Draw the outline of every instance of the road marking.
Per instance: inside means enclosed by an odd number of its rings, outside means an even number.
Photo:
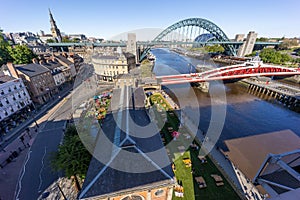
[[[45,145],[45,149],[44,154],[42,160],[42,165],[39,175],[40,182],[38,190],[40,193],[40,191],[42,184],[42,173],[44,166],[44,159],[46,155],[47,151],[47,147]]]
[[[22,185],[22,180],[25,173],[25,171],[26,165],[30,158],[30,155],[32,151],[29,151],[28,155],[27,153],[27,158],[23,166],[23,168],[22,173],[18,182],[18,191],[16,195],[14,196],[16,196],[16,200],[19,200],[19,195],[21,191]]]

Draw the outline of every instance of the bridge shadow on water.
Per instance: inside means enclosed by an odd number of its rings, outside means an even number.
[[[237,83],[225,85],[226,95],[226,115],[223,128],[217,143],[218,146],[225,149],[224,140],[261,134],[290,129],[300,137],[300,126],[299,128],[300,121],[299,114],[285,107],[272,98],[261,96],[256,96],[247,91],[247,87]],[[173,87],[172,90],[176,90],[177,98],[171,90],[165,90],[174,100],[180,106],[181,110],[191,114],[191,115],[200,113],[199,119],[199,128],[207,134],[211,121],[215,121],[212,118],[212,108],[222,106],[216,104],[212,105],[212,100],[209,93],[204,93],[199,90],[194,88],[182,96],[177,95],[183,93],[186,88],[182,87],[182,88],[176,86],[177,88]],[[191,105],[191,93],[194,92],[198,102],[198,105]],[[195,119],[195,115],[191,117]],[[220,121],[221,125],[224,122]]]

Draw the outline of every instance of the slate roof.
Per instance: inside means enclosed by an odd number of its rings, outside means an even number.
[[[59,62],[51,61],[48,62],[41,65],[44,65],[42,66],[49,68],[47,69],[53,70],[54,69],[62,66]]]
[[[146,131],[142,129],[130,127],[129,131],[125,128],[120,128],[116,121],[120,117],[121,124],[126,121],[126,116],[130,116],[141,127],[148,125],[151,121],[145,110],[138,110],[132,109],[132,105],[128,105],[125,109],[117,109],[116,106],[124,92],[117,88],[113,93],[111,105],[115,105],[111,112],[107,114],[102,126],[102,130],[98,135],[93,157],[88,170],[79,199],[86,199],[94,197],[99,197],[103,198],[111,195],[138,189],[148,189],[152,187],[169,186],[174,184],[174,175],[167,154],[160,137],[159,131],[155,132],[148,132],[152,135],[147,135]],[[133,104],[131,100],[129,104]]]
[[[68,66],[74,64],[72,62],[65,57],[61,55],[59,55],[55,56],[56,60],[57,58],[59,62],[62,62],[68,65]]]
[[[47,72],[51,71],[47,68],[38,64],[32,63],[31,64],[23,65],[19,65],[15,66],[16,69],[21,72],[30,77],[33,77],[46,72]]]
[[[5,83],[10,81],[15,80],[15,78],[7,75],[2,75],[4,76],[0,76],[0,84]]]

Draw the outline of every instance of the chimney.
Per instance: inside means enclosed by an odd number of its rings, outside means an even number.
[[[37,58],[33,58],[32,61],[34,64],[38,64],[38,62]]]
[[[15,67],[13,63],[12,62],[8,62],[7,65],[7,66],[12,77],[17,78],[19,78],[19,76]]]

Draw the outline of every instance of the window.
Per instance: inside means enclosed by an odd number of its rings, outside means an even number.
[[[160,189],[158,190],[154,193],[156,197],[157,196],[162,196],[164,194],[164,190]]]

